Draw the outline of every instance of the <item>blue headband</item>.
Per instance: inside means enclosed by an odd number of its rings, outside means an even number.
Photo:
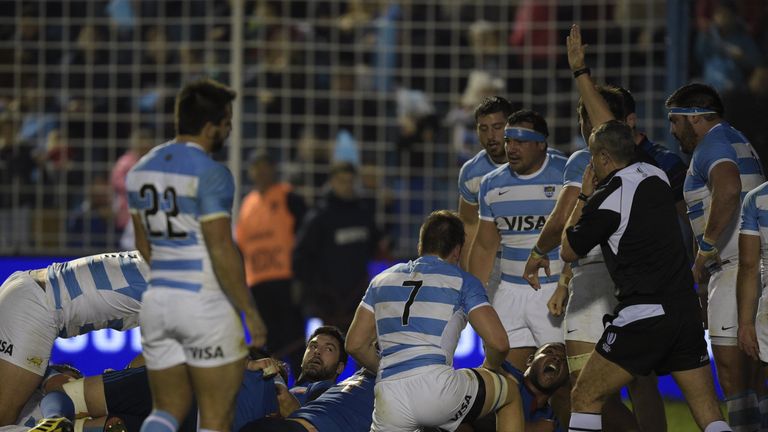
[[[717,114],[717,112],[709,108],[695,107],[671,107],[668,111],[668,115],[680,115],[687,116],[707,114]]]
[[[511,127],[505,128],[504,135],[504,139],[514,139],[519,141],[523,141],[546,142],[546,137],[542,134],[532,129],[517,127]]]

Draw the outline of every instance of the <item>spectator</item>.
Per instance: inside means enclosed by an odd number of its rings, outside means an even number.
[[[457,165],[461,166],[475,155],[479,141],[475,129],[474,109],[481,103],[484,98],[503,93],[505,89],[503,79],[495,78],[487,72],[479,70],[473,70],[470,74],[464,92],[461,97],[459,106],[449,111],[444,120],[443,124],[451,128],[451,150],[455,152]]]
[[[125,182],[127,173],[138,161],[142,157],[150,151],[154,145],[153,137],[150,131],[146,129],[137,129],[131,134],[130,141],[130,148],[118,159],[113,168],[110,175],[110,181],[114,197],[115,227],[122,235],[120,241],[120,249],[125,250],[134,249],[134,234],[130,214],[128,207],[128,196]]]
[[[702,66],[703,79],[721,92],[735,88],[743,84],[751,72],[761,61],[761,55],[756,43],[746,31],[744,23],[736,13],[735,6],[730,2],[722,2],[715,7],[712,21],[706,31],[698,34],[696,42],[696,55]]]
[[[70,216],[67,223],[69,244],[70,247],[89,247],[104,250],[113,248],[117,234],[113,221],[113,211],[110,186],[105,176],[98,176],[93,178],[86,188],[86,195],[81,203]]]
[[[357,305],[365,290],[368,282],[367,264],[376,253],[379,236],[372,214],[357,195],[354,185],[357,175],[355,167],[346,161],[332,165],[325,202],[309,214],[298,235],[293,256],[293,265],[296,276],[301,282],[304,290],[303,303],[310,315],[319,317],[326,325],[334,325],[346,331],[354,315]]]
[[[303,322],[297,299],[292,294],[293,269],[291,259],[297,231],[306,212],[306,206],[303,198],[293,192],[291,184],[277,181],[275,163],[266,150],[257,150],[250,156],[248,174],[254,185],[253,189],[243,200],[235,230],[235,238],[243,256],[247,285],[268,328],[280,330],[268,332],[267,347],[277,356],[288,359],[293,371],[297,371],[301,363],[301,349],[304,343]]]
[[[725,107],[725,119],[737,129],[741,131],[754,146],[762,162],[768,161],[768,122],[764,122],[764,115],[768,110],[768,67],[763,66],[755,69],[750,77],[746,88],[738,88],[723,94],[723,103]]]

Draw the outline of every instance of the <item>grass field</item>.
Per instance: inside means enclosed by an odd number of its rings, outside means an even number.
[[[686,403],[682,401],[673,401],[667,400],[665,403],[665,407],[667,422],[667,430],[670,432],[694,432],[700,430],[695,423],[692,417],[689,409]]]
[[[675,400],[665,400],[665,408],[667,423],[667,432],[693,432],[700,431],[693,419],[687,404],[683,401]],[[721,410],[724,414],[724,406],[721,406]],[[627,401],[626,401],[625,402],[628,406],[632,405]]]

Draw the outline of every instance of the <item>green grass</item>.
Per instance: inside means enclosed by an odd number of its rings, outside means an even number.
[[[667,432],[693,432],[700,431],[693,419],[687,404],[683,401],[673,400],[665,400],[665,410],[667,422]],[[631,407],[631,403],[625,399],[626,404]],[[721,406],[721,411],[724,411],[724,406]]]
[[[667,400],[665,403],[665,407],[667,422],[667,430],[671,432],[692,432],[701,430],[697,426],[692,417],[687,404],[682,401],[673,401]]]

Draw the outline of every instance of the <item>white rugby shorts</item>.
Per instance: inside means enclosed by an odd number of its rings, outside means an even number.
[[[732,262],[723,265],[721,270],[714,273],[710,278],[708,286],[708,328],[710,337],[738,338],[738,321],[736,295],[736,280],[738,268],[738,262],[731,261]],[[718,340],[713,340],[712,344],[717,344]]]
[[[469,369],[454,370],[451,366],[435,365],[422,368],[423,372],[403,378],[389,379],[377,382],[375,386],[375,404],[372,420],[371,432],[415,431],[422,427],[436,427],[449,431],[457,429],[474,404],[480,384],[475,374]]]
[[[144,293],[142,309],[139,316],[141,329],[143,352],[148,370],[164,369],[184,363],[196,367],[216,367],[236,361],[245,357],[247,353],[242,324],[239,316],[225,295],[219,291],[190,292],[177,289],[153,288]]]
[[[52,348],[59,331],[56,321],[56,311],[53,305],[48,305],[48,299],[45,292],[30,275],[28,271],[19,271],[12,274],[0,287],[0,353],[1,359],[43,377],[49,362]]]
[[[563,328],[565,340],[595,343],[601,338],[604,329],[603,322],[604,315],[613,313],[618,301],[615,296],[615,286],[604,263],[599,262],[573,268],[573,276],[569,285],[569,298],[566,308]]]
[[[538,347],[551,342],[563,343],[562,317],[555,317],[550,314],[547,307],[547,303],[557,287],[557,282],[542,284],[540,290],[535,290],[529,285],[519,285],[501,281],[499,289],[492,304],[497,312],[508,335],[511,348],[532,347]]]

